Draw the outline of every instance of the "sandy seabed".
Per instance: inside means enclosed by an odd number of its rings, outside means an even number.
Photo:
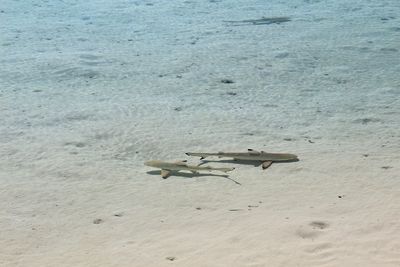
[[[0,266],[11,266],[308,266],[400,266],[400,2],[396,0],[369,1],[353,0],[236,1],[232,0],[182,1],[119,0],[23,1],[2,0],[0,11]],[[149,159],[200,161],[186,157],[185,152],[244,151],[249,148],[298,154],[300,162],[273,165],[264,171],[249,164],[210,162],[213,167],[237,167],[228,178],[213,174],[194,175],[185,172],[162,180],[158,171],[142,165]],[[261,25],[227,22],[262,18],[267,17],[289,17],[291,21]]]

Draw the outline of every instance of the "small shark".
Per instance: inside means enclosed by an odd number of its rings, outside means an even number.
[[[187,165],[186,160],[185,161],[171,162],[167,162],[155,160],[151,160],[153,161],[148,161],[144,163],[147,166],[153,167],[161,169],[161,175],[164,179],[168,177],[171,173],[171,171],[179,171],[183,170],[190,171],[193,173],[198,173],[198,171],[221,171],[226,173],[227,172],[234,170],[234,168],[214,168],[209,166],[205,167],[203,167],[192,165]]]
[[[275,24],[280,24],[282,23],[291,21],[290,17],[263,17],[260,19],[251,19],[247,20],[231,21],[224,21],[228,23],[232,23],[238,26],[238,25],[251,24],[256,25]]]
[[[285,162],[298,161],[298,157],[294,154],[280,153],[269,153],[262,151],[260,152],[252,149],[248,149],[248,152],[239,152],[229,153],[225,152],[211,153],[186,153],[186,155],[191,156],[197,156],[201,157],[201,160],[206,158],[210,156],[225,157],[233,158],[235,160],[258,161],[262,161],[262,169],[266,169],[274,162]]]

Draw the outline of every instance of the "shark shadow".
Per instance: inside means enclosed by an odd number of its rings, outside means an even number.
[[[238,182],[231,178],[227,175],[211,174],[212,173],[207,174],[203,173],[190,173],[174,171],[171,174],[171,175],[181,177],[187,178],[202,177],[206,177],[206,176],[210,177],[215,177],[222,178],[230,180],[239,185],[241,185],[242,184]],[[145,173],[152,175],[160,175],[160,171],[156,171],[152,170],[154,171],[148,171]]]

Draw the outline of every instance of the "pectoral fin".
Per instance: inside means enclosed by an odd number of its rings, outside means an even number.
[[[163,178],[165,179],[170,175],[171,171],[170,170],[166,170],[162,169],[161,172],[162,179]]]
[[[262,169],[264,169],[264,170],[268,168],[272,163],[272,161],[264,161],[262,164]]]

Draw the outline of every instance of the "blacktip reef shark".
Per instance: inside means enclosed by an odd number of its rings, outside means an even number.
[[[232,152],[234,153],[229,152],[207,153],[186,153],[186,155],[191,156],[197,156],[201,157],[201,160],[207,157],[212,156],[216,156],[220,158],[224,157],[233,158],[234,160],[255,161],[262,161],[262,169],[266,169],[274,162],[287,162],[298,161],[298,157],[294,154],[282,153],[269,153],[262,151],[257,151],[252,149],[248,149],[248,152]]]
[[[171,162],[167,162],[156,160],[152,160],[144,163],[147,167],[148,166],[161,169],[161,174],[162,178],[166,178],[170,175],[172,171],[180,171],[182,170],[189,171],[196,174],[199,171],[219,171],[227,173],[228,172],[234,170],[234,168],[214,168],[209,166],[205,167],[198,166],[192,165],[188,165],[185,159],[185,161]]]
[[[224,22],[231,23],[232,23],[237,26],[242,25],[250,24],[254,25],[279,24],[291,21],[291,18],[289,17],[263,17],[260,19],[251,19],[247,20],[231,21],[226,21]]]

